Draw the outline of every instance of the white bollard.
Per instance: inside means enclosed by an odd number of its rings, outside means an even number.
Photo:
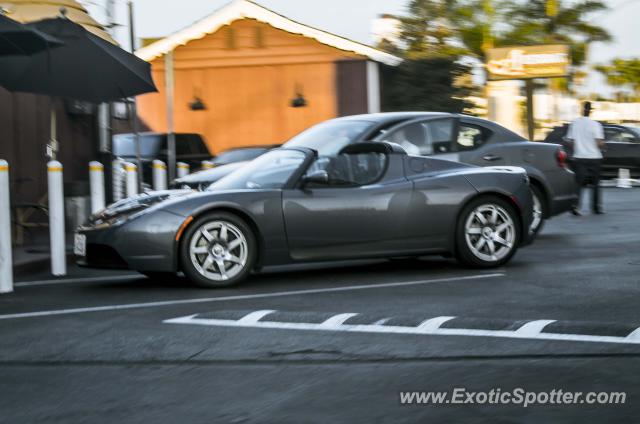
[[[93,214],[104,209],[105,207],[105,199],[104,176],[104,166],[99,162],[93,161],[89,163],[90,186],[91,200],[91,213]]]
[[[13,291],[12,251],[11,240],[10,206],[9,165],[5,160],[0,160],[0,293],[9,293]]]
[[[167,190],[167,169],[166,164],[162,161],[158,160],[154,160],[152,164],[153,186],[154,190]]]
[[[616,183],[616,187],[621,188],[632,188],[632,182],[631,178],[630,171],[629,169],[619,168],[618,177]]]
[[[124,185],[124,164],[125,162],[121,159],[116,159],[112,161],[112,181],[113,201],[116,202],[123,199],[126,196],[123,189]]]
[[[138,180],[137,167],[135,164],[127,162],[124,166],[126,175],[126,197],[131,197],[138,194]]]
[[[66,252],[65,229],[63,174],[63,167],[61,163],[57,161],[51,161],[47,164],[48,172],[48,188],[49,210],[50,243],[51,253],[51,271],[54,276],[63,276],[67,274],[66,265]]]
[[[190,172],[190,168],[188,164],[183,162],[178,162],[177,165],[177,178],[181,178],[187,176]]]
[[[201,168],[202,170],[211,169],[215,166],[214,165],[211,161],[206,160],[203,160],[201,163]]]

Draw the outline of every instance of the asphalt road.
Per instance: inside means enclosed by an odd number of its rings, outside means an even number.
[[[445,422],[634,422],[640,411],[640,337],[627,336],[640,326],[640,225],[640,190],[605,189],[605,216],[562,216],[551,220],[533,245],[519,251],[510,264],[498,270],[479,271],[460,267],[454,261],[439,258],[361,263],[254,276],[240,287],[218,290],[196,289],[180,281],[154,281],[129,273],[110,273],[73,269],[67,279],[52,281],[45,275],[35,275],[17,284],[15,293],[0,297],[0,422],[93,423],[186,423]],[[507,405],[487,404],[401,405],[400,391],[450,391],[461,386],[472,392],[521,388],[527,391],[626,392],[626,403],[614,405],[582,404]],[[537,330],[523,330],[525,324],[543,322]]]

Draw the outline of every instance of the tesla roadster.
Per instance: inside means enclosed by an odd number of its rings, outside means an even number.
[[[497,267],[509,261],[519,247],[531,240],[528,229],[532,219],[532,197],[525,169],[507,166],[487,168],[420,156],[410,156],[397,143],[352,143],[335,155],[326,157],[307,147],[281,148],[269,152],[215,183],[206,191],[177,190],[149,193],[121,201],[92,216],[76,233],[75,251],[81,265],[92,267],[127,268],[150,274],[183,272],[194,284],[207,287],[227,286],[240,282],[252,272],[271,266],[306,262],[368,258],[388,258],[436,254],[456,257],[464,264],[475,267]]]

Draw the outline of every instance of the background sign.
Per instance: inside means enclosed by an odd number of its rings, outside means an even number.
[[[569,49],[567,45],[539,45],[535,46],[520,46],[488,49],[486,66],[488,73],[488,80],[494,80],[524,79],[539,78],[563,77],[568,75],[570,62]]]

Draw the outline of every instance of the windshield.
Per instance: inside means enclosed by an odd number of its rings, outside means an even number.
[[[258,189],[281,189],[287,182],[304,161],[306,156],[302,151],[296,150],[283,149],[281,150],[273,150],[257,158],[245,166],[230,174],[209,186],[208,190]]]
[[[283,146],[288,147],[306,147],[316,150],[321,156],[330,156],[338,154],[341,149],[350,143],[356,141],[368,129],[375,124],[368,121],[346,120],[333,120],[327,121],[311,127],[294,137]]]

